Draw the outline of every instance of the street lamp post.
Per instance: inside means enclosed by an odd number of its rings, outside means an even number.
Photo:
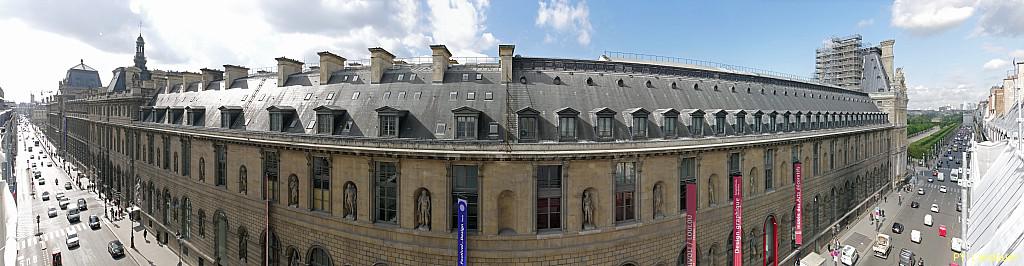
[[[107,208],[107,202],[109,198],[109,196],[105,197],[103,197],[104,205],[104,217],[110,219],[109,214],[109,212]],[[104,184],[103,186],[103,190],[106,191],[108,189],[108,185]],[[102,195],[102,192],[101,193]]]

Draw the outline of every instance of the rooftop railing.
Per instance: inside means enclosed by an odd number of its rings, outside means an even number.
[[[668,63],[689,65],[720,69],[737,72],[742,72],[755,74],[763,76],[793,80],[817,84],[821,83],[814,78],[755,68],[714,62],[710,61],[692,59],[676,57],[624,52],[605,51],[603,55],[614,61],[614,59],[631,60],[651,62],[661,62]]]

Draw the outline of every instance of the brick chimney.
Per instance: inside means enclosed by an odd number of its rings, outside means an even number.
[[[445,45],[430,45],[430,49],[432,50],[432,70],[433,68],[432,81],[434,83],[443,83],[444,75],[448,67],[452,55]]]
[[[391,67],[393,63],[395,56],[386,50],[379,47],[369,48],[371,55],[371,71],[370,84],[380,84],[384,71]]]
[[[208,90],[210,85],[213,81],[220,80],[223,76],[223,71],[206,68],[201,68],[201,81],[199,90],[202,91]]]
[[[277,62],[277,86],[281,87],[285,86],[285,83],[290,75],[295,74],[301,72],[304,63],[302,62],[284,57],[278,57],[280,58],[275,58]]]
[[[331,75],[335,72],[343,69],[346,59],[334,54],[327,51],[317,52],[320,58],[319,73],[320,71],[320,84],[326,84],[330,81]]]
[[[501,79],[500,77],[501,83],[507,83],[511,82],[512,78],[512,60],[514,52],[515,45],[507,44],[503,44],[498,47],[500,62]]]
[[[225,82],[224,89],[230,89],[233,83],[237,80],[248,76],[249,69],[245,67],[227,64],[223,66],[225,70],[224,75],[224,80]]]

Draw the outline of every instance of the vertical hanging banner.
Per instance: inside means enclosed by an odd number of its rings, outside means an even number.
[[[794,177],[794,197],[795,203],[794,220],[795,224],[794,235],[795,245],[802,245],[802,163],[798,162],[795,162],[793,167],[794,171],[793,173]]]
[[[743,232],[742,227],[742,177],[739,173],[732,176],[733,188],[733,212],[734,216],[733,223],[733,262],[734,266],[742,266],[743,257],[742,250],[742,236]]]
[[[696,266],[696,254],[698,253],[696,249],[696,243],[695,226],[696,222],[695,218],[697,205],[697,184],[694,182],[689,182],[685,185],[686,193],[686,227],[687,266]]]
[[[467,266],[467,214],[468,204],[466,200],[461,198],[457,200],[456,208],[457,212],[457,266]]]

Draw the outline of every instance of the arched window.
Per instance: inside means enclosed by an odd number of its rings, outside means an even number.
[[[239,169],[239,175],[238,186],[239,192],[243,194],[247,194],[247,169],[245,165],[241,165]]]
[[[773,266],[778,266],[778,237],[778,225],[774,215],[771,215],[766,218],[762,229],[764,233],[762,239],[763,250],[762,256],[764,265]]]
[[[215,214],[214,220],[215,224],[215,259],[218,265],[224,264],[220,262],[227,258],[227,236],[229,229],[227,217],[223,211],[219,210]]]
[[[247,240],[248,234],[246,229],[241,225],[238,230],[238,252],[239,250],[238,259],[246,263],[247,259],[247,247],[248,243]]]
[[[307,260],[307,265],[312,266],[331,266],[332,262],[329,255],[326,251],[319,247],[314,247],[310,249],[309,254]]]
[[[271,232],[270,235],[270,246],[269,250],[270,254],[270,258],[269,262],[266,261],[268,248],[266,246],[267,243],[266,238],[267,234],[265,230],[261,240],[261,259],[264,265],[275,266],[279,265],[280,252],[281,248],[280,246],[280,242],[275,233]]]
[[[289,247],[288,251],[287,252],[287,266],[302,266],[301,262],[301,258],[299,255],[298,251],[293,247]]]

